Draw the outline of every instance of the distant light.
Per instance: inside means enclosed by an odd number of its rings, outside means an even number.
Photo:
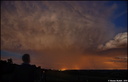
[[[64,68],[60,69],[60,71],[65,71],[66,69],[67,68]]]

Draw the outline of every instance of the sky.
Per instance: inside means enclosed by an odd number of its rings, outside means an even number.
[[[35,64],[36,66],[40,66],[47,69],[127,69],[127,1],[2,1],[1,6],[1,60],[5,60],[12,57],[14,63],[21,64],[22,62],[21,58],[23,54],[28,53],[31,57],[31,64]]]

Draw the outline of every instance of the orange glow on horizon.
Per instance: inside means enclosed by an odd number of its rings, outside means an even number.
[[[55,69],[60,71],[71,70],[77,70],[90,69],[94,70],[92,69],[113,69],[111,70],[116,69],[127,69],[127,63],[126,59],[127,59],[126,57],[128,56],[124,55],[123,56],[123,52],[117,53],[111,53],[100,55],[95,54],[91,54],[75,53],[63,53],[59,52],[61,53],[44,52],[44,54],[41,50],[39,53],[38,51],[38,55],[34,55],[36,54],[35,52],[33,56],[32,54],[31,56],[31,60],[30,64],[38,66],[41,66],[41,68],[48,69]],[[22,63],[22,59],[20,59],[14,58],[16,59],[11,58],[13,59],[13,63],[21,64]],[[7,59],[3,57],[2,56],[2,60],[7,60],[8,58]],[[43,53],[43,55],[41,54]],[[48,59],[50,60],[47,60]]]
[[[64,71],[68,69],[65,68],[61,68],[63,69],[60,69],[60,71]]]

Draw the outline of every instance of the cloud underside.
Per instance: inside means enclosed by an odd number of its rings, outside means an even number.
[[[32,2],[24,1],[15,1],[9,2],[5,1],[7,2],[2,2],[1,11],[1,35],[2,49],[9,49],[30,50],[34,50],[55,49],[77,49],[81,50],[92,49],[96,49],[98,45],[103,43],[110,39],[114,34],[113,28],[114,28],[113,24],[109,21],[112,14],[116,8],[116,5],[106,6],[105,7],[105,2],[101,3],[101,2],[54,2],[41,1],[37,2],[31,1]]]

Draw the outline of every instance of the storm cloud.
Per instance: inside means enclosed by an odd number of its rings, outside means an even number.
[[[98,2],[91,2],[93,3],[87,2],[72,2],[66,1],[68,2],[63,2],[55,1],[56,2],[49,1],[51,2],[43,1],[36,1],[38,2],[32,1],[10,1],[12,2],[4,1],[6,2],[2,2],[1,11],[1,31],[2,49],[8,49],[29,50],[34,50],[55,49],[69,49],[82,50],[91,49],[91,50],[95,49],[98,45],[103,43],[111,38],[114,34],[113,28],[114,28],[113,24],[109,21],[111,16],[112,16],[113,11],[116,9],[116,5],[106,6],[105,5],[105,1],[104,3]]]
[[[128,44],[127,45],[127,40],[128,36],[127,38],[127,32],[123,32],[125,33],[120,33],[116,35],[113,39],[109,41],[104,45],[100,45],[99,48],[105,50],[115,48],[127,48]]]
[[[112,4],[108,6],[106,1],[72,1],[2,1],[1,6],[1,50],[19,53],[21,54],[28,53],[31,55],[32,62],[31,63],[45,68],[56,69],[96,69],[117,69],[126,68],[126,63],[119,63],[115,64],[109,60],[113,58],[113,54],[117,56],[117,54],[112,52],[104,53],[100,54],[96,51],[100,50],[104,51],[102,50],[107,47],[110,48],[109,43],[108,41],[112,39],[115,35],[116,31],[115,32],[115,27],[111,20],[112,20],[114,11],[117,9],[117,4]],[[125,42],[126,37],[118,39],[121,45],[116,44],[116,47],[122,45],[122,42]],[[122,34],[118,34],[113,41],[113,42],[117,41],[118,36],[122,36],[120,37],[126,36],[126,33]],[[98,46],[102,44],[106,44],[101,46],[99,50]],[[112,55],[110,56],[107,55],[111,53]],[[122,54],[123,50],[119,52]],[[21,61],[19,60],[19,62],[23,62]],[[102,55],[105,54],[105,56]]]

